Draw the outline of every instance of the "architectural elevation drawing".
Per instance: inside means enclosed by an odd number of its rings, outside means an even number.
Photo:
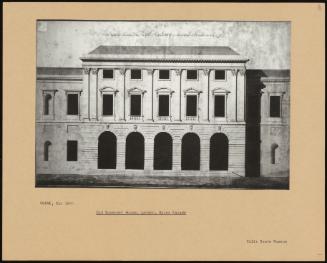
[[[38,21],[37,28],[36,111],[36,187],[138,187],[261,189],[289,189],[290,77],[290,22],[177,22],[71,21]]]

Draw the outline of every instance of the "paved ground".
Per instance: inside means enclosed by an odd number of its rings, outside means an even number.
[[[79,187],[83,188],[96,187],[144,188],[216,188],[239,189],[289,189],[289,177],[259,177],[255,178],[247,177],[229,177],[207,176],[156,176],[137,176],[87,175],[80,175],[76,174],[72,175],[67,175],[37,174],[36,179],[36,187]]]

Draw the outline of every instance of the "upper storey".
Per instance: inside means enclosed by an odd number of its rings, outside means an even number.
[[[237,62],[244,63],[248,61],[248,59],[242,56],[229,47],[225,46],[100,46],[81,58],[82,62],[103,61],[136,61],[140,62],[144,61],[153,61],[157,62],[160,61],[183,62],[195,62],[199,61],[204,62]]]

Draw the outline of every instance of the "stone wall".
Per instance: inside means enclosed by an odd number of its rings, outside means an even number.
[[[111,124],[101,123],[74,123],[69,124],[63,123],[52,123],[50,124],[41,124],[37,125],[36,134],[40,139],[36,141],[36,172],[41,173],[94,174],[140,174],[140,175],[157,173],[163,175],[218,175],[245,176],[244,161],[245,163],[245,125],[224,125],[174,124],[164,123],[160,124],[148,123],[115,123]],[[140,171],[134,170],[125,170],[125,151],[126,137],[133,132],[138,132],[142,134],[145,139],[145,159],[144,170]],[[173,169],[165,171],[153,171],[154,137],[161,132],[165,132],[171,135],[173,142]],[[229,160],[228,171],[209,171],[209,162],[210,140],[211,136],[216,133],[223,133],[228,137],[229,145]],[[97,168],[98,145],[98,137],[105,131],[110,131],[115,134],[117,141],[117,168],[113,170]],[[200,171],[181,171],[181,145],[182,137],[187,133],[194,133],[198,135],[200,139]],[[66,161],[66,144],[67,140],[78,140],[78,161],[70,162]],[[51,142],[49,157],[49,161],[44,161],[43,156],[44,143],[47,141]]]

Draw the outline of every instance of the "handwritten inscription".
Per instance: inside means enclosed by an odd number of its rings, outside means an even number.
[[[186,211],[172,210],[161,210],[157,211],[147,210],[136,211],[130,210],[125,210],[127,211],[121,210],[114,211],[108,210],[96,210],[96,215],[160,215],[187,215]]]
[[[287,244],[287,240],[280,240],[274,239],[270,240],[258,239],[259,240],[255,239],[251,239],[253,240],[246,240],[246,243],[249,244],[254,244],[252,245],[259,244]]]
[[[58,206],[67,206],[74,205],[74,202],[70,201],[40,201],[40,205],[45,206],[51,206],[49,207]]]

